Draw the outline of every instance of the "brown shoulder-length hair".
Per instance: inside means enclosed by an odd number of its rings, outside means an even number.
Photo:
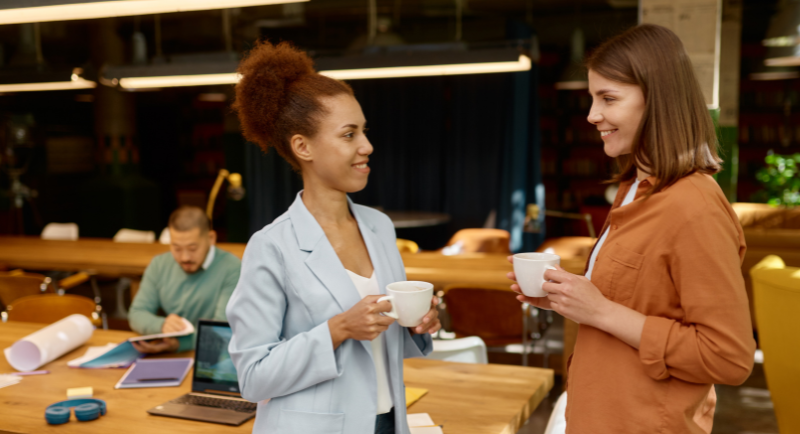
[[[235,88],[236,99],[231,108],[238,114],[244,138],[259,145],[265,153],[272,147],[297,171],[301,169],[288,141],[295,133],[311,137],[316,134],[320,119],[327,111],[320,98],[341,95],[354,95],[351,87],[343,82],[317,73],[314,69],[312,60],[306,53],[286,41],[276,45],[266,41],[258,41],[239,65],[238,70],[241,77]]]
[[[721,170],[721,161],[717,152],[718,143],[714,124],[708,110],[691,62],[679,38],[667,28],[650,24],[644,24],[632,28],[600,45],[586,61],[587,68],[610,80],[639,86],[644,94],[645,108],[632,149],[632,153],[616,158],[619,171],[609,182],[621,182],[635,177],[637,166],[653,176],[658,180],[648,192],[648,196],[673,184],[683,177],[693,173],[715,174]]]

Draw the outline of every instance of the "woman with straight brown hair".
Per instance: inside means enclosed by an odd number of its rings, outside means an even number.
[[[621,184],[602,234],[592,252],[583,277],[559,269],[545,272],[547,298],[517,298],[543,309],[551,309],[580,324],[575,350],[568,364],[566,432],[571,434],[674,433],[710,433],[716,400],[713,384],[741,385],[751,373],[755,348],[746,293],[740,267],[746,245],[738,219],[712,175],[721,170],[715,131],[691,63],[679,38],[671,30],[655,25],[639,25],[605,42],[588,58],[589,88],[593,103],[587,120],[598,128],[607,156],[617,159],[621,171],[612,180]]]

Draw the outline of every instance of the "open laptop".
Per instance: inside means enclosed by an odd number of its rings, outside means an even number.
[[[192,385],[192,392],[147,410],[149,414],[232,425],[239,425],[255,416],[257,405],[241,398],[236,371],[227,348],[233,332],[227,322],[200,320],[198,326]]]

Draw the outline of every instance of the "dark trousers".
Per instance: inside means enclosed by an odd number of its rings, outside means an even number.
[[[377,415],[376,420],[375,430],[375,434],[395,434],[395,419],[394,408],[390,412],[383,414]]]

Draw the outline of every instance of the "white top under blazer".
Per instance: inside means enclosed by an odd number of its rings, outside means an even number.
[[[390,412],[393,406],[390,390],[388,373],[386,363],[386,350],[382,332],[378,337],[371,341],[372,355],[374,361],[377,379],[377,414],[384,414]],[[381,295],[376,277],[374,271],[369,279],[349,270],[347,270],[348,273],[362,299],[370,295]]]

